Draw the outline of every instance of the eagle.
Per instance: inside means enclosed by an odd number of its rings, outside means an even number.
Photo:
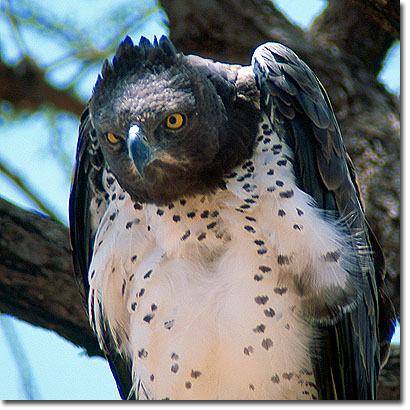
[[[138,46],[128,37],[120,44],[112,61],[105,61],[81,120],[69,207],[74,268],[92,328],[108,360],[122,399],[175,400],[261,400],[376,399],[379,373],[388,356],[390,340],[394,325],[394,311],[384,285],[385,269],[383,253],[366,220],[353,164],[346,152],[339,127],[325,89],[311,69],[290,49],[273,41],[256,47],[249,66],[232,65],[178,52],[166,36],[152,42],[142,36]]]

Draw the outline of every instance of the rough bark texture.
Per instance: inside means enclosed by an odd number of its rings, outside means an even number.
[[[228,62],[248,64],[255,46],[268,41],[278,41],[292,48],[316,73],[329,93],[344,136],[347,148],[357,167],[363,195],[367,206],[366,212],[372,226],[384,249],[390,274],[388,284],[397,312],[400,312],[400,156],[399,99],[376,80],[387,51],[400,34],[400,0],[329,0],[327,7],[307,32],[289,22],[269,0],[160,0],[169,18],[170,37],[180,51]],[[11,314],[30,323],[50,329],[76,344],[84,346],[90,355],[101,354],[89,328],[86,316],[73,278],[67,228],[49,219],[19,209],[4,201],[0,201],[0,311]],[[79,113],[83,105],[65,91],[55,90],[46,82],[43,74],[34,64],[26,62],[21,67],[6,67],[0,60],[0,100],[10,101],[15,107],[35,110],[43,102],[52,104],[58,109]],[[395,348],[390,360],[383,371],[379,399],[397,399],[400,395],[400,348]]]
[[[0,312],[7,313],[27,322],[53,331],[75,344],[84,347],[89,355],[102,355],[89,325],[86,310],[83,304],[74,278],[68,229],[50,218],[18,208],[5,200],[0,199]]]

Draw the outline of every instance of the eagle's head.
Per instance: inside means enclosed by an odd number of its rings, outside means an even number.
[[[160,204],[168,203],[182,197],[210,191],[216,188],[224,174],[251,155],[259,116],[254,104],[237,97],[234,73],[221,74],[214,69],[211,61],[178,53],[171,42],[165,36],[152,44],[144,37],[136,47],[128,36],[119,47],[111,64],[105,60],[101,75],[98,79],[90,102],[91,119],[105,160],[121,185],[135,200]]]

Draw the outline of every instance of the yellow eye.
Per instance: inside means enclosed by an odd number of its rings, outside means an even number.
[[[179,113],[175,113],[170,115],[166,118],[166,126],[171,129],[178,129],[184,125],[185,121],[185,116]]]
[[[106,137],[108,141],[109,142],[114,145],[118,143],[120,141],[119,138],[118,138],[112,133],[108,133],[107,132]]]

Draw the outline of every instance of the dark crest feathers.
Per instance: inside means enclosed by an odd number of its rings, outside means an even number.
[[[106,59],[103,65],[102,71],[96,85],[100,82],[102,78],[106,79],[112,76],[120,76],[143,69],[148,69],[153,66],[160,65],[167,67],[175,63],[175,58],[178,53],[171,41],[166,36],[162,36],[158,42],[156,36],[152,44],[146,37],[141,37],[138,46],[134,44],[131,38],[127,36],[120,45],[111,63]]]

